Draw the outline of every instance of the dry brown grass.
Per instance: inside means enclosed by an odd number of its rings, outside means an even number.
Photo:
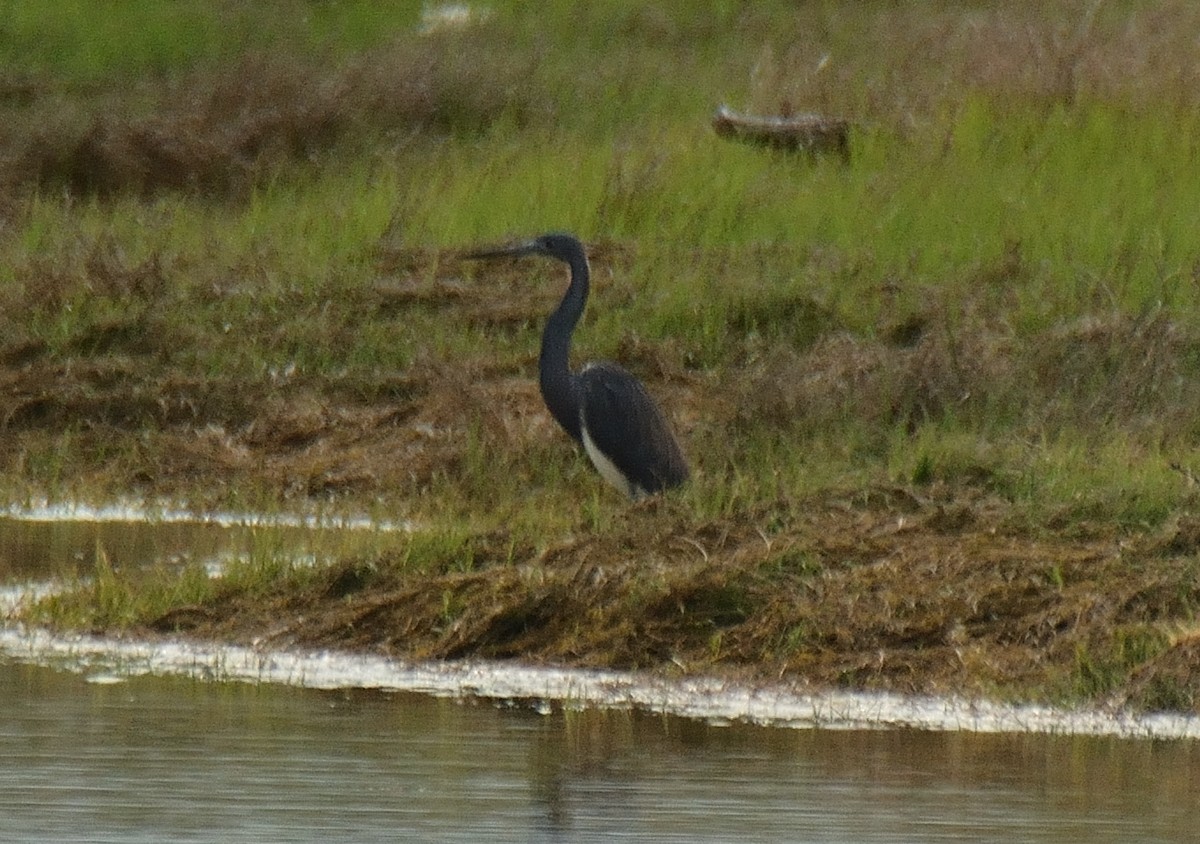
[[[768,113],[817,110],[829,113],[870,117],[898,125],[924,120],[975,92],[1011,101],[1064,105],[1088,99],[1158,107],[1194,108],[1200,95],[1200,63],[1192,33],[1200,23],[1200,10],[1183,0],[1149,5],[1078,0],[1055,4],[979,4],[968,10],[958,3],[924,3],[919,14],[900,6],[867,17],[847,12],[835,4],[799,11],[800,25],[784,47],[768,40],[753,69],[750,98],[755,110]],[[876,51],[860,51],[858,44],[879,45]]]
[[[818,430],[850,418],[883,428],[898,423],[914,426],[951,415],[972,425],[1007,420],[1028,431],[1107,430],[1116,427],[1185,439],[1193,437],[1200,414],[1200,384],[1194,376],[1194,364],[1200,357],[1200,335],[1159,312],[1140,317],[1119,313],[1089,316],[1018,341],[1009,328],[976,315],[949,321],[936,312],[904,327],[900,337],[886,332],[876,340],[839,332],[825,333],[807,352],[780,345],[748,374],[735,373],[727,388],[735,392],[741,420]]]
[[[362,150],[371,144],[402,144],[411,136],[480,132],[505,112],[519,115],[524,103],[518,91],[528,91],[529,64],[489,52],[488,44],[464,38],[451,45],[438,40],[409,40],[338,64],[286,53],[247,55],[225,66],[194,71],[177,78],[139,82],[137,92],[99,92],[87,97],[61,96],[35,86],[0,131],[0,184],[11,190],[22,187],[65,188],[78,194],[151,193],[166,190],[187,190],[220,197],[240,194],[283,164],[317,160],[341,146]]]
[[[205,606],[175,609],[146,623],[151,631],[306,648],[341,648],[412,659],[480,657],[611,668],[721,674],[762,681],[789,680],[872,689],[1120,702],[1142,707],[1192,709],[1200,699],[1200,677],[1188,666],[1195,637],[1169,635],[1200,598],[1190,549],[1178,547],[1187,525],[1135,541],[1103,529],[1067,541],[1008,530],[1002,501],[941,486],[922,498],[894,487],[784,502],[733,519],[694,524],[670,502],[653,502],[625,513],[618,529],[536,549],[501,531],[470,539],[471,571],[454,570],[464,548],[435,567],[406,572],[401,556],[349,560],[327,571],[305,589],[284,588],[267,595],[228,594]]]

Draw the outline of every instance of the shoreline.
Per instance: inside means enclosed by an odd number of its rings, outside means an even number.
[[[707,677],[671,679],[640,672],[540,667],[474,660],[410,663],[377,656],[328,651],[270,650],[176,639],[132,640],[77,634],[66,635],[5,625],[0,630],[0,654],[18,662],[86,674],[91,682],[112,683],[142,675],[181,676],[212,682],[276,683],[314,689],[362,688],[452,698],[520,702],[544,714],[563,708],[635,709],[716,723],[740,723],[785,729],[903,729],[1164,740],[1200,740],[1200,716],[1006,704],[959,697],[804,689],[783,684],[747,684]]]
[[[1191,581],[1192,530],[1183,522],[1141,535],[1040,536],[1004,529],[1004,509],[978,500],[970,522],[948,525],[944,499],[913,502],[880,493],[866,503],[819,497],[800,508],[786,502],[753,518],[698,522],[670,500],[624,512],[619,525],[541,545],[507,531],[452,533],[366,532],[386,542],[324,547],[328,565],[312,566],[309,552],[296,559],[269,534],[257,538],[231,567],[138,568],[113,545],[98,548],[91,584],[31,583],[0,591],[0,605],[9,625],[150,641],[208,642],[295,654],[366,654],[407,666],[433,664],[553,665],[623,677],[713,677],[751,689],[838,690],[969,702],[954,719],[975,719],[975,700],[1021,701],[1059,711],[1170,712],[1193,718],[1195,627],[1172,620]],[[797,717],[809,724],[825,718],[810,705]],[[653,707],[658,698],[647,693],[633,701]],[[30,515],[78,517],[78,510]],[[109,515],[139,516],[121,506]],[[731,707],[732,717],[748,717],[744,708]]]

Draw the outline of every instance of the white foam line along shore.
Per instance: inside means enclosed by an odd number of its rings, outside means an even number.
[[[117,682],[124,678],[148,674],[179,675],[208,680],[286,684],[319,689],[360,688],[421,693],[445,697],[476,697],[527,702],[546,712],[555,701],[570,707],[636,708],[719,723],[741,722],[785,728],[953,730],[986,733],[1028,733],[1167,739],[1200,739],[1200,718],[1192,716],[1075,710],[1029,705],[1018,706],[966,699],[854,693],[801,691],[783,686],[752,686],[705,678],[667,679],[632,673],[528,667],[483,662],[403,663],[378,657],[326,652],[262,651],[253,648],[175,641],[134,641],[88,636],[67,636],[11,626],[0,628],[0,655],[21,662],[81,671],[95,682]]]

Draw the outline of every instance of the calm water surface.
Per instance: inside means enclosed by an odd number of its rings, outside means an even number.
[[[283,521],[277,524],[251,515],[223,514],[222,520],[214,522],[174,511],[167,521],[147,519],[131,508],[112,508],[95,519],[60,517],[72,509],[48,507],[26,516],[0,515],[0,585],[85,575],[91,572],[100,553],[116,568],[160,566],[179,568],[200,562],[216,572],[233,556],[282,552],[297,559],[313,561],[359,551],[378,549],[402,540],[405,534],[395,524],[373,529],[360,522],[355,528],[307,527]]]
[[[0,842],[240,842],[417,841],[906,842],[939,841],[1068,842],[1192,842],[1200,839],[1200,742],[948,733],[790,730],[723,726],[633,712],[537,712],[521,708],[358,690],[331,692],[262,684],[222,683],[144,676],[117,682],[92,682],[78,673],[16,663],[0,654]],[[77,527],[73,540],[46,528],[15,528],[28,541],[13,544],[0,523],[0,548],[8,549],[0,580],[35,578],[81,564],[96,540],[94,529]],[[152,560],[176,554],[220,554],[220,535],[205,547],[185,532],[173,541],[153,532],[141,540]],[[138,562],[111,526],[103,539],[109,554]]]
[[[24,665],[0,664],[0,840],[7,842],[324,841],[713,841],[913,842],[917,841],[1194,842],[1200,827],[1200,751],[1195,743],[910,732],[849,732],[727,727],[628,712],[550,713],[380,692],[322,692],[270,685],[212,684],[176,678],[143,677],[112,684],[89,683],[80,675]]]

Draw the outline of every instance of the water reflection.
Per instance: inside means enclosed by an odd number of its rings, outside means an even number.
[[[577,824],[582,816],[611,830],[636,829],[654,840],[881,842],[918,841],[1189,841],[1200,818],[1189,784],[1200,771],[1200,757],[1194,745],[1085,738],[1050,738],[1018,735],[984,736],[962,733],[798,731],[718,727],[680,719],[629,718],[614,735],[613,718],[593,717],[565,723],[562,732],[547,738],[538,775],[549,818]]]
[[[181,568],[191,562],[203,563],[215,574],[231,556],[267,552],[315,558],[379,547],[403,534],[392,525],[375,525],[362,520],[351,522],[353,529],[281,518],[278,524],[247,514],[241,523],[231,514],[212,520],[182,518],[180,513],[168,513],[166,518],[147,518],[145,514],[126,508],[109,511],[90,511],[95,519],[58,518],[53,510],[0,515],[0,583],[65,578],[92,571],[98,553],[104,552],[114,566],[135,568],[155,565]]]
[[[993,840],[1073,842],[1194,840],[1200,814],[1191,785],[1200,775],[1198,743],[915,732],[850,732],[727,727],[647,714],[591,711],[550,714],[412,695],[357,691],[324,692],[271,685],[213,684],[178,678],[142,677],[108,686],[47,668],[0,663],[0,699],[6,703],[0,738],[0,841],[610,841],[839,841],[872,842]]]
[[[120,564],[138,566],[160,564],[181,566],[192,560],[214,560],[249,541],[249,529],[228,526],[181,523],[52,521],[0,518],[0,582],[63,577],[92,570],[98,549],[116,549]]]

